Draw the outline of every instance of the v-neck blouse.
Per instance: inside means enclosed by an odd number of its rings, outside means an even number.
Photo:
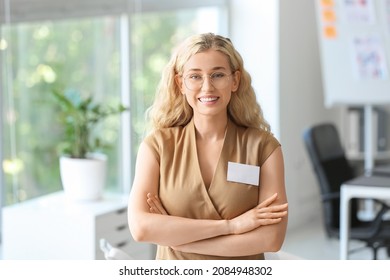
[[[227,181],[228,162],[259,166],[261,171],[261,166],[271,154],[280,144],[276,138],[269,132],[259,129],[238,126],[229,120],[221,153],[209,189],[204,184],[199,165],[194,124],[192,119],[186,126],[169,128],[158,130],[146,137],[144,141],[150,146],[160,166],[159,190],[158,194],[167,212],[171,215],[195,219],[231,219],[258,205],[259,190],[261,186],[238,183]],[[156,259],[264,259],[263,254],[240,257],[222,257],[179,252],[164,246],[158,246]]]

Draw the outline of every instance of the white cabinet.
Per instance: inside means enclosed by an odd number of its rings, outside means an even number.
[[[37,259],[104,259],[104,255],[99,246],[99,239],[104,238],[114,246],[123,250],[135,259],[154,259],[155,255],[154,245],[135,242],[132,238],[128,227],[127,216],[127,197],[118,195],[106,194],[102,200],[91,202],[76,202],[68,201],[62,192],[59,192],[3,208],[3,259],[22,259],[26,260]]]

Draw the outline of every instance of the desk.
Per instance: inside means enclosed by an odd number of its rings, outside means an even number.
[[[363,198],[390,199],[390,178],[385,176],[378,176],[374,175],[369,177],[364,176],[358,177],[349,181],[344,183],[341,187],[340,210],[340,259],[344,260],[348,258],[348,241],[349,237],[350,217],[350,210],[349,203],[352,198]]]
[[[373,173],[371,173],[375,176],[390,176],[390,165],[386,164],[387,165],[381,165],[373,168]]]

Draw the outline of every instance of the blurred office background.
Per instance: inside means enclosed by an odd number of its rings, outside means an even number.
[[[36,0],[0,0],[0,6],[0,123],[2,172],[0,176],[1,208],[35,209],[27,203],[45,203],[45,197],[62,190],[59,173],[56,145],[61,136],[54,115],[56,108],[51,101],[49,92],[59,87],[92,93],[97,99],[109,103],[119,100],[132,108],[119,119],[113,119],[102,137],[113,145],[108,151],[110,166],[106,191],[126,197],[131,186],[136,151],[144,132],[144,111],[151,103],[163,66],[168,60],[173,46],[190,34],[204,32],[215,32],[230,38],[240,52],[251,75],[259,101],[276,137],[281,141],[284,152],[286,184],[290,211],[287,237],[284,249],[303,258],[316,259],[338,259],[338,241],[327,239],[322,227],[322,211],[318,185],[303,144],[302,135],[304,128],[315,123],[329,121],[336,123],[342,133],[343,141],[348,141],[344,128],[347,124],[350,109],[344,106],[325,108],[314,0],[209,0],[205,1],[155,0],[86,0],[82,1]],[[45,235],[45,225],[36,226],[26,223],[28,228],[19,227],[18,239],[29,238],[28,234]],[[362,153],[357,152],[350,157],[359,169],[362,165]],[[386,146],[375,160],[386,162],[390,157]],[[4,212],[0,223],[0,233],[6,230]],[[26,222],[33,213],[26,210],[23,216]],[[92,230],[89,238],[97,238]],[[378,108],[386,113],[387,106]]]

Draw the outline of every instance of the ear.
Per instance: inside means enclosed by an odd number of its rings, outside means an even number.
[[[232,87],[232,92],[236,92],[238,88],[240,83],[241,73],[241,72],[237,70],[238,71],[235,71],[232,75],[233,80]]]
[[[183,86],[183,77],[178,74],[175,75],[175,80],[176,84],[180,90],[183,95],[184,95]]]

